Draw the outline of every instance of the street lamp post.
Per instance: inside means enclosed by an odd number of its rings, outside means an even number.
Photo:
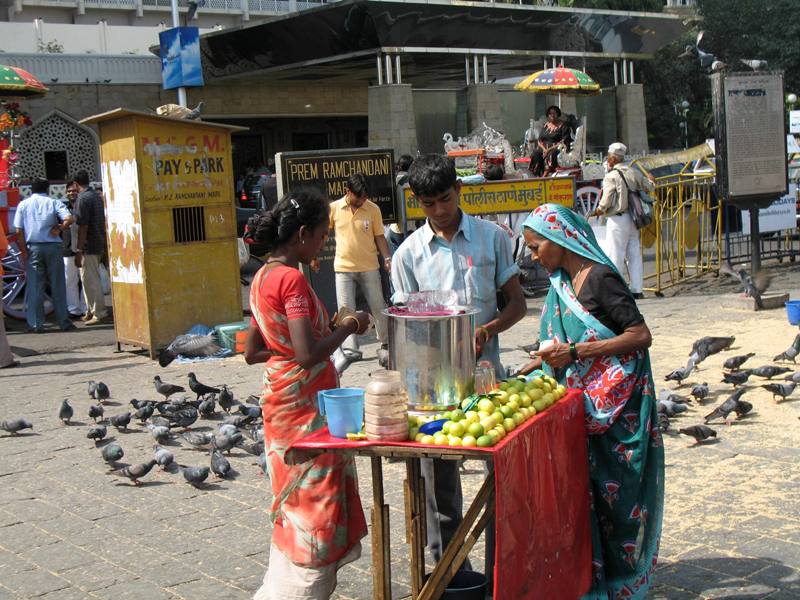
[[[687,100],[683,100],[680,105],[682,113],[682,126],[684,137],[684,148],[688,150],[688,122],[687,117],[689,110],[690,104]]]

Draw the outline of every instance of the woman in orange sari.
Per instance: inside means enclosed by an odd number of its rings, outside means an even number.
[[[284,453],[293,442],[323,427],[324,421],[317,408],[317,391],[338,387],[338,377],[329,356],[349,335],[366,331],[370,321],[365,312],[348,315],[332,332],[326,310],[298,268],[300,263],[309,264],[322,249],[328,234],[328,201],[315,190],[289,192],[271,211],[256,214],[248,223],[244,239],[262,252],[271,251],[270,257],[251,283],[250,305],[253,316],[245,350],[245,359],[249,364],[265,362],[263,395],[261,400],[268,472],[273,494],[271,517],[273,527],[268,569],[254,600],[301,599],[328,599],[336,587],[336,569],[358,558],[367,528],[359,496],[356,469],[352,457],[325,453],[295,467],[284,462]]]

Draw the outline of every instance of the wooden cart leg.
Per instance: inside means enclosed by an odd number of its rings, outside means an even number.
[[[405,487],[406,542],[410,545],[410,560],[412,600],[416,600],[422,589],[425,569],[424,554],[427,541],[426,536],[425,493],[424,480],[421,476],[420,460],[416,458],[410,458],[405,460],[407,475]]]
[[[390,547],[389,506],[384,503],[384,487],[381,457],[371,457],[371,464],[373,495],[372,524],[372,544],[373,580],[374,596],[375,600],[391,600],[391,570]]]
[[[488,524],[495,516],[495,501],[494,474],[492,471],[487,477],[482,485],[450,542],[445,550],[441,559],[434,569],[419,596],[419,600],[432,600],[440,597],[476,542],[480,535]],[[485,506],[485,510],[478,520],[478,515]]]

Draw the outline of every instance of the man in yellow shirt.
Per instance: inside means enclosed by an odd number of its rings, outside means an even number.
[[[378,253],[383,256],[383,265],[387,272],[391,272],[391,256],[384,233],[381,213],[379,207],[368,199],[369,193],[366,179],[362,173],[355,173],[346,182],[347,191],[344,197],[330,204],[330,226],[335,232],[336,249],[334,264],[337,300],[338,307],[356,308],[356,286],[358,285],[366,299],[373,317],[381,347],[378,351],[379,361],[384,367],[388,360],[387,319],[382,311],[386,308],[379,270]],[[353,334],[343,344],[344,353],[352,357],[357,354],[358,342]]]

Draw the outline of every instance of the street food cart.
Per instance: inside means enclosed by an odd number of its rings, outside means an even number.
[[[372,474],[373,500],[371,525],[374,599],[385,600],[391,599],[391,573],[389,507],[385,502],[382,458],[402,459],[406,465],[404,513],[407,542],[409,546],[412,596],[414,600],[437,600],[490,521],[496,522],[496,546],[493,597],[498,600],[522,600],[526,598],[578,598],[589,589],[591,574],[591,548],[589,510],[588,464],[582,392],[572,389],[553,406],[528,420],[492,448],[434,446],[413,442],[388,442],[354,441],[332,437],[326,428],[292,445],[286,456],[288,462],[299,463],[318,453],[349,453],[370,458]],[[426,541],[425,494],[419,461],[424,458],[451,460],[479,460],[493,463],[494,468],[480,488],[440,561],[426,580],[424,554]]]

